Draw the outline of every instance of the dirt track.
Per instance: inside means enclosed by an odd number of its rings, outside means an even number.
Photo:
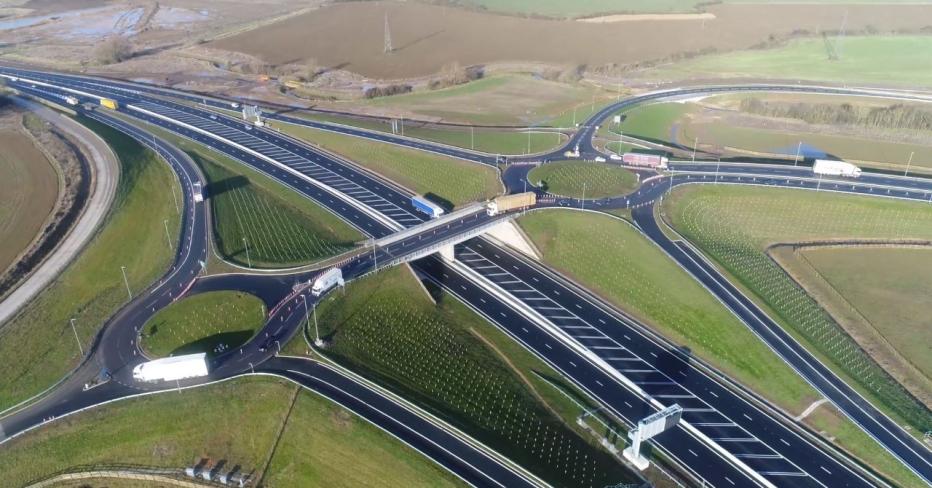
[[[720,5],[708,9],[716,18],[711,20],[675,21],[652,20],[595,24],[571,21],[529,19],[495,15],[413,3],[378,2],[353,2],[330,6],[212,43],[211,47],[256,55],[274,64],[298,62],[313,57],[323,64],[341,68],[375,78],[401,78],[431,74],[453,60],[465,65],[512,61],[531,61],[599,65],[615,62],[624,64],[663,58],[676,53],[711,48],[722,50],[746,48],[767,40],[769,34],[786,35],[797,29],[838,29],[847,10],[847,31],[854,32],[871,26],[882,31],[897,29],[915,30],[932,25],[932,9],[925,5]],[[384,21],[388,13],[394,54],[383,54]]]

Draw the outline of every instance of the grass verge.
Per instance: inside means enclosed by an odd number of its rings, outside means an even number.
[[[178,469],[196,464],[203,458],[215,463],[225,459],[227,470],[239,464],[246,473],[260,469],[268,457],[297,387],[286,381],[245,378],[176,393],[171,392],[118,402],[66,418],[27,434],[0,447],[0,464],[7,486],[20,486],[31,480],[74,466],[125,464]],[[346,480],[358,480],[361,486],[461,486],[454,477],[406,446],[326,400],[301,389],[285,426],[282,440],[272,459],[266,478],[271,486],[346,486]],[[292,448],[299,439],[303,448],[299,451]],[[316,447],[307,451],[308,441]]]
[[[615,164],[601,163],[594,163],[579,161],[559,161],[542,165],[532,170],[528,176],[530,181],[551,193],[568,197],[596,199],[625,194],[635,189],[638,183],[634,173]]]
[[[264,303],[256,297],[246,293],[234,291],[217,291],[194,295],[172,304],[156,313],[144,326],[140,344],[149,355],[156,357],[203,352],[211,354],[228,349],[233,349],[247,342],[265,322],[266,314]]]
[[[561,419],[559,411],[574,411],[553,387],[532,380],[535,371],[556,380],[558,376],[513,344],[505,347],[499,336],[490,333],[493,327],[456,300],[437,291],[439,302],[436,306],[406,269],[400,267],[351,283],[344,295],[334,294],[319,306],[318,315],[322,335],[329,338],[330,344],[325,353],[334,360],[385,385],[437,414],[547,480],[565,486],[584,486],[631,482],[636,479],[622,465],[574,431],[569,421]]]
[[[732,77],[775,78],[781,79],[826,81],[844,83],[874,83],[884,85],[915,86],[927,87],[932,85],[932,59],[924,53],[932,51],[932,36],[849,36],[837,42],[843,54],[836,60],[830,60],[826,48],[826,42],[821,38],[797,39],[775,49],[750,50],[710,55],[649,70],[644,76],[665,78]]]
[[[565,210],[543,210],[527,214],[518,221],[543,254],[545,262],[651,326],[675,343],[685,345],[691,352],[792,414],[799,414],[819,395],[697,282],[631,226],[609,216]],[[923,485],[919,479],[844,417],[825,432],[827,436],[903,486],[919,487]]]
[[[86,350],[103,323],[128,300],[121,272],[124,265],[130,289],[138,292],[156,280],[170,265],[173,254],[166,241],[164,223],[166,219],[173,239],[178,239],[179,217],[175,209],[170,189],[180,193],[176,177],[166,163],[129,137],[93,121],[80,119],[110,144],[120,161],[120,178],[112,207],[97,234],[71,265],[41,294],[0,330],[0,409],[11,406],[40,392],[53,384],[79,363],[80,356],[69,322],[73,317],[76,332]]]
[[[765,253],[766,248],[775,243],[854,239],[898,240],[932,238],[932,217],[927,204],[787,189],[738,187],[727,185],[696,185],[675,191],[665,202],[664,211],[672,226],[719,263],[775,314],[777,318],[810,349],[826,357],[850,384],[857,385],[879,406],[915,432],[932,431],[932,417],[928,408],[919,402],[864,352],[854,340],[801,288]]]
[[[222,258],[240,265],[274,268],[308,264],[350,250],[363,238],[361,233],[324,208],[271,178],[226,156],[213,151],[202,145],[164,131],[150,128],[187,153],[203,171],[208,183],[206,194],[211,205],[213,234],[216,249]]]
[[[382,143],[369,141],[353,137],[287,124],[281,124],[282,131],[341,155],[391,180],[420,194],[431,194],[454,205],[460,205],[490,198],[502,192],[502,188],[497,171],[491,167]]]

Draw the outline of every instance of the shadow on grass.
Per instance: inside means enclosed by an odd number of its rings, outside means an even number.
[[[206,352],[210,358],[215,355],[214,349],[222,344],[226,346],[225,350],[235,349],[241,346],[250,340],[256,332],[253,330],[242,330],[240,331],[235,331],[220,333],[205,337],[177,348],[170,353],[172,355],[195,354],[194,353]]]

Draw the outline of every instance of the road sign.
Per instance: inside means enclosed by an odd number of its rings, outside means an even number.
[[[678,405],[674,404],[646,417],[639,421],[635,429],[629,431],[628,436],[631,440],[631,446],[623,450],[623,456],[641,470],[646,469],[649,465],[649,461],[640,454],[640,444],[645,441],[675,426],[681,418],[683,409]]]

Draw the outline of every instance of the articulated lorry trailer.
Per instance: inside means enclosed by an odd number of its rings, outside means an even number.
[[[137,365],[133,370],[133,377],[138,381],[148,382],[165,381],[174,381],[183,379],[208,376],[208,367],[206,353],[198,353],[157,359]]]
[[[856,178],[861,175],[861,169],[857,166],[844,161],[834,160],[830,160],[816,159],[813,165],[813,174],[832,176],[839,176]]]
[[[656,168],[663,169],[667,168],[668,159],[663,156],[650,154],[636,153],[630,153],[630,152],[622,155],[621,159],[623,163],[632,166]]]
[[[118,109],[119,105],[118,102],[112,99],[106,98],[101,98],[100,103],[101,106],[107,108],[114,110]]]
[[[443,208],[427,199],[419,196],[414,196],[411,200],[412,206],[418,211],[427,215],[431,218],[438,218],[445,212]]]
[[[499,213],[511,210],[525,208],[532,206],[536,204],[536,194],[533,192],[526,192],[517,194],[500,196],[493,199],[485,205],[488,216],[494,216]]]
[[[333,267],[322,274],[315,280],[312,286],[311,292],[313,296],[318,297],[326,291],[335,286],[344,286],[344,281],[341,269],[337,267]]]

